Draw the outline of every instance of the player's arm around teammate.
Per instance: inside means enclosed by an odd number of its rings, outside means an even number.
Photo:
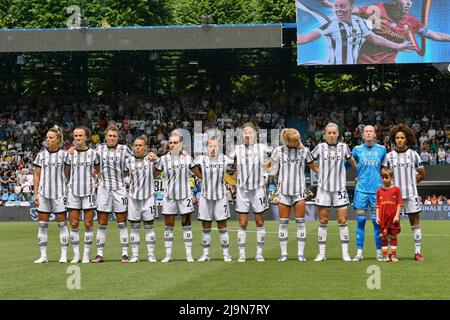
[[[127,202],[128,202],[124,178],[124,172],[125,160],[132,155],[128,147],[119,143],[119,128],[111,123],[105,131],[105,136],[106,144],[98,146],[97,151],[100,161],[100,181],[97,190],[97,199],[98,227],[96,240],[97,244],[97,254],[95,259],[91,260],[92,263],[100,263],[104,261],[103,257],[106,240],[106,231],[110,214],[115,213],[117,223],[119,230],[119,234],[122,252],[121,263],[128,263],[129,259],[128,254],[129,235],[127,225]]]
[[[349,203],[348,195],[346,189],[346,181],[345,160],[349,161],[353,167],[357,165],[352,156],[348,146],[342,142],[338,142],[338,138],[339,134],[338,127],[335,123],[329,123],[325,128],[325,132],[326,142],[321,143],[311,152],[314,159],[318,160],[319,166],[319,177],[316,198],[316,205],[318,209],[319,223],[318,233],[319,251],[315,261],[322,261],[326,260],[325,252],[326,246],[328,218],[331,206],[337,209],[337,221],[339,225],[339,231],[342,249],[342,256],[344,261],[352,261],[348,253],[349,233],[347,222],[347,206]]]
[[[182,219],[183,233],[187,262],[194,262],[192,255],[192,238],[191,215],[194,211],[192,192],[189,181],[191,172],[200,175],[198,168],[196,168],[190,155],[182,150],[183,141],[183,137],[179,132],[174,131],[169,138],[169,152],[159,159],[155,167],[155,177],[164,171],[165,186],[162,215],[164,215],[165,227],[164,238],[165,242],[166,256],[161,262],[166,263],[172,261],[172,252],[174,228],[176,215],[180,214]]]
[[[238,262],[246,262],[246,250],[245,250],[248,219],[248,215],[252,209],[255,216],[257,244],[255,260],[258,262],[264,262],[263,253],[266,233],[264,221],[264,214],[269,207],[262,167],[266,159],[267,154],[271,153],[271,148],[263,144],[257,143],[257,134],[255,126],[251,123],[245,123],[242,127],[242,131],[244,144],[237,145],[235,149],[229,156],[235,159],[235,166],[237,169],[237,180],[236,211],[239,215],[240,230],[238,232],[238,241],[239,255]]]
[[[82,263],[89,263],[89,255],[94,236],[93,223],[96,206],[97,207],[95,191],[95,185],[93,173],[99,170],[99,159],[98,154],[87,146],[87,142],[90,137],[90,132],[88,128],[82,126],[74,129],[73,136],[76,147],[66,156],[66,168],[68,168],[70,173],[70,190],[68,194],[67,205],[69,211],[70,227],[71,225],[70,236],[71,244],[73,249],[74,255],[71,263],[78,263],[80,259],[79,242],[80,244],[79,227],[79,221],[81,210],[83,210],[85,231],[84,240],[84,247]]]
[[[287,261],[288,257],[287,253],[288,231],[288,227],[291,209],[294,208],[297,231],[297,242],[298,246],[297,259],[300,261],[306,261],[304,254],[304,250],[306,238],[305,212],[306,210],[305,173],[305,162],[312,171],[318,173],[319,170],[308,148],[302,146],[300,133],[296,129],[290,128],[282,129],[280,139],[283,145],[275,149],[266,167],[268,169],[276,167],[278,172],[273,171],[272,174],[278,176],[278,205],[280,221],[279,228],[279,238],[281,250],[280,262]]]
[[[229,237],[227,229],[227,221],[230,217],[230,211],[226,195],[225,176],[228,166],[234,163],[232,159],[220,153],[219,142],[215,136],[207,140],[207,150],[208,154],[197,157],[195,163],[201,170],[202,188],[199,203],[199,214],[198,218],[202,223],[203,230],[202,239],[203,255],[197,260],[202,262],[210,260],[209,252],[211,241],[211,231],[212,221],[216,220],[223,252],[223,258],[225,262],[230,262],[232,259],[229,253]]]
[[[131,245],[132,255],[129,262],[134,263],[139,261],[140,229],[140,223],[143,222],[145,233],[145,239],[147,247],[147,261],[152,262],[156,262],[155,250],[156,240],[154,229],[154,220],[158,215],[155,203],[154,194],[154,187],[153,170],[155,158],[149,157],[147,153],[148,149],[148,139],[144,134],[135,139],[133,144],[134,154],[126,160],[125,167],[125,174],[130,176],[130,187],[128,195],[128,219],[131,225],[130,239]]]
[[[63,263],[67,263],[67,253],[69,237],[69,232],[66,223],[65,188],[64,162],[67,153],[61,149],[63,145],[63,134],[60,127],[54,126],[46,133],[46,148],[40,151],[33,163],[35,167],[34,180],[34,197],[35,205],[38,206],[38,218],[39,222],[38,241],[40,252],[40,258],[33,262],[39,264],[48,262],[47,250],[48,230],[49,217],[51,213],[55,213],[60,232],[61,256],[58,262]]]

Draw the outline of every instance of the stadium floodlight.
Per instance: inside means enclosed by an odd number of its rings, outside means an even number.
[[[41,63],[36,63],[35,66],[37,68],[42,68],[45,66]]]
[[[60,71],[55,71],[54,70],[53,75],[62,75],[62,72]]]
[[[190,60],[192,61],[189,61],[189,65],[198,65],[198,61],[194,60]]]
[[[206,73],[206,69],[200,69],[199,68],[198,73]]]

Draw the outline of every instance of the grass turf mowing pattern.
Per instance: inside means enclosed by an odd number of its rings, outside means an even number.
[[[156,251],[158,263],[147,263],[144,231],[141,226],[140,262],[135,264],[120,264],[121,254],[118,229],[115,222],[110,222],[107,231],[107,238],[104,264],[78,264],[81,271],[81,290],[67,290],[68,268],[71,264],[59,264],[59,231],[56,223],[50,222],[49,229],[48,264],[36,265],[32,262],[38,258],[37,234],[38,224],[31,222],[0,222],[0,299],[211,299],[215,300],[242,299],[440,299],[450,299],[450,279],[447,275],[450,258],[450,221],[422,221],[424,263],[413,261],[413,237],[407,221],[402,221],[402,232],[399,238],[399,263],[385,263],[375,261],[375,251],[372,225],[367,223],[363,262],[342,262],[337,222],[331,221],[328,228],[327,261],[318,263],[313,261],[318,252],[317,235],[317,222],[307,222],[306,262],[297,262],[296,257],[297,251],[296,230],[294,221],[289,224],[288,261],[284,263],[277,262],[280,253],[277,221],[266,222],[266,242],[264,254],[267,262],[259,263],[254,261],[256,249],[256,228],[253,221],[249,222],[247,238],[247,263],[238,263],[237,236],[238,223],[232,220],[229,224],[231,263],[223,263],[218,231],[212,229],[211,261],[187,263],[185,259],[181,225],[178,220],[175,228],[173,256],[174,260],[167,264],[158,262],[164,257],[163,222],[158,220],[155,227],[157,240]],[[367,282],[370,275],[367,270],[370,265],[379,265],[381,272],[381,289],[368,290]],[[201,254],[201,224],[193,221],[193,255],[196,260]],[[355,224],[352,220],[349,224],[350,232],[350,254],[353,258],[356,251],[355,240]],[[81,253],[83,248],[84,227],[80,227]],[[91,258],[95,257],[96,249],[94,244],[91,250]],[[73,251],[69,245],[69,262]]]

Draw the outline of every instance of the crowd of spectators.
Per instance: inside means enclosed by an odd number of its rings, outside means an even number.
[[[160,156],[167,152],[169,133],[176,128],[182,128],[192,132],[194,121],[202,121],[204,133],[208,128],[234,129],[246,122],[253,122],[258,128],[269,129],[280,129],[285,127],[290,116],[299,116],[307,125],[306,132],[301,132],[305,145],[311,149],[323,140],[323,129],[330,120],[339,124],[341,140],[346,142],[351,148],[363,142],[362,137],[363,126],[370,124],[375,126],[378,139],[390,152],[389,131],[393,124],[404,122],[414,129],[417,137],[412,147],[420,154],[424,164],[441,165],[450,164],[450,126],[448,119],[450,100],[431,92],[425,94],[406,92],[397,92],[385,98],[376,95],[345,93],[334,94],[328,93],[315,94],[311,97],[305,94],[290,103],[293,107],[287,110],[284,98],[276,96],[258,96],[238,94],[220,99],[212,99],[204,97],[184,96],[173,98],[148,99],[136,97],[89,97],[78,101],[71,97],[51,97],[25,98],[10,106],[0,106],[0,144],[1,188],[2,200],[14,198],[27,201],[30,197],[28,190],[32,189],[33,159],[43,145],[45,132],[56,123],[63,126],[66,149],[72,145],[71,133],[76,126],[83,125],[92,130],[91,143],[93,147],[104,140],[104,131],[110,122],[114,122],[121,130],[122,142],[131,146],[133,139],[142,134],[147,134],[152,151]]]

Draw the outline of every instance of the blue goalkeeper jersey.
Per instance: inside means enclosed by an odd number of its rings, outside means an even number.
[[[370,193],[377,193],[378,188],[382,186],[382,181],[380,173],[382,162],[387,153],[386,149],[383,145],[375,144],[374,146],[370,147],[365,144],[357,146],[352,150],[352,155],[355,159],[357,163],[357,171],[358,183],[356,184],[355,191]]]

